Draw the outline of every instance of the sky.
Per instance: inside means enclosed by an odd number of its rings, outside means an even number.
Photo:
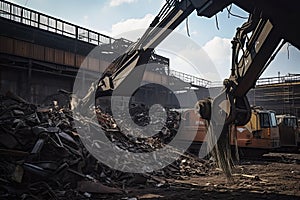
[[[175,29],[174,34],[168,37],[169,41],[165,41],[157,48],[156,53],[170,58],[170,68],[179,71],[212,81],[219,81],[229,77],[231,65],[231,41],[235,34],[236,28],[242,25],[247,20],[229,15],[225,8],[223,11],[217,14],[217,21],[216,17],[208,18],[197,16],[195,12],[188,17],[188,21],[184,21],[180,26]],[[157,15],[165,0],[7,0],[32,9],[75,24],[116,38],[123,37],[135,41],[149,25],[155,16]],[[300,62],[300,51],[291,45],[285,45],[277,55],[274,60],[262,75],[261,77],[269,77],[281,75],[294,74],[298,74],[300,70],[298,66]],[[233,5],[231,12],[246,18],[248,14],[237,7]]]

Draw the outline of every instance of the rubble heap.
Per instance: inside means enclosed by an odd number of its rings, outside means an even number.
[[[128,188],[140,185],[150,185],[157,186],[162,184],[166,184],[168,178],[182,179],[186,176],[199,175],[205,175],[215,167],[214,163],[196,158],[188,154],[182,154],[178,160],[161,170],[150,173],[140,174],[126,173],[112,169],[97,161],[87,150],[83,144],[74,124],[74,115],[68,107],[61,107],[56,104],[45,107],[41,107],[29,103],[19,97],[9,93],[0,97],[0,190],[0,198],[13,199],[89,199],[96,195],[117,194],[121,195],[126,192]],[[178,115],[173,112],[168,119],[168,124],[162,133],[150,139],[145,138],[138,140],[125,133],[131,130],[119,130],[112,118],[103,118],[104,115],[98,110],[97,112],[98,120],[109,139],[120,147],[129,148],[135,152],[143,152],[159,148],[170,140],[175,132]],[[77,117],[77,120],[85,120],[89,119]]]

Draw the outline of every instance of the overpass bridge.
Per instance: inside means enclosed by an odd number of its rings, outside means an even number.
[[[44,98],[51,94],[56,93],[57,89],[64,89],[72,92],[73,81],[80,66],[84,70],[84,83],[94,76],[100,77],[100,75],[113,59],[120,55],[132,42],[123,38],[117,39],[96,32],[48,15],[2,0],[0,0],[0,24],[2,30],[0,34],[0,63],[1,67],[0,74],[1,79],[0,88],[2,92],[9,90],[34,103],[41,103]],[[153,82],[162,85],[167,85],[173,81],[183,81],[179,78],[188,77],[182,73],[174,73],[170,74],[169,63],[169,59],[159,55],[153,54],[150,62],[158,64],[159,67],[154,67],[145,72],[144,79],[145,82]],[[193,77],[193,85],[204,89],[208,81],[199,78]],[[98,45],[96,54],[90,55],[88,54]],[[150,87],[150,91],[155,89]]]
[[[9,91],[13,92],[34,103],[41,103],[49,95],[56,93],[58,89],[64,89],[72,92],[73,83],[79,67],[84,68],[85,76],[82,77],[88,81],[99,76],[112,60],[122,53],[132,42],[122,38],[116,39],[39,12],[2,0],[0,0],[0,24],[1,28],[0,37],[0,91],[4,92]],[[257,86],[249,92],[248,96],[251,104],[263,106],[268,109],[272,109],[279,113],[287,113],[294,114],[300,117],[300,75],[290,75],[286,77],[277,77],[261,79],[257,82]],[[162,85],[174,84],[174,81],[190,84],[199,99],[219,93],[220,88],[214,86],[214,83],[203,79],[180,72],[170,70],[169,63],[169,59],[154,53],[150,62],[157,63],[159,67],[155,67],[148,70],[144,76],[144,81],[155,83]],[[157,93],[156,88],[148,87],[142,94],[152,98],[161,98],[161,94]],[[98,53],[88,57],[91,50],[95,48],[98,45]],[[167,99],[172,105],[172,99]]]

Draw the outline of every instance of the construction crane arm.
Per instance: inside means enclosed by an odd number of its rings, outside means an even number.
[[[120,87],[128,75],[136,68],[148,62],[154,49],[188,16],[196,9],[198,16],[211,17],[232,3],[237,5],[250,13],[248,21],[237,29],[236,35],[232,42],[232,65],[230,77],[224,81],[225,93],[219,96],[229,101],[230,108],[227,112],[227,123],[245,124],[249,119],[251,111],[246,95],[249,90],[253,87],[258,79],[266,68],[272,55],[282,38],[300,47],[300,43],[293,32],[297,32],[294,26],[289,26],[287,20],[293,20],[295,16],[288,18],[289,11],[295,9],[292,5],[286,3],[282,0],[278,1],[274,4],[258,0],[251,1],[235,0],[167,0],[164,6],[140,39],[129,47],[124,54],[113,61],[103,74],[99,82],[96,97],[107,96],[111,96],[113,91]],[[280,11],[283,17],[278,17],[277,13],[271,11],[278,11],[277,4],[283,8]],[[139,84],[143,77],[141,76],[129,81],[135,81]],[[205,111],[205,116],[212,111]],[[211,104],[218,110],[218,106]],[[199,110],[204,111],[206,106]],[[221,103],[220,99],[214,101]]]
[[[270,62],[274,57],[273,53],[274,53],[279,44],[282,39],[280,32],[272,23],[270,19],[262,17],[262,13],[263,12],[256,10],[250,14],[248,21],[244,23],[241,27],[237,29],[236,35],[232,41],[232,65],[230,77],[223,82],[226,89],[227,98],[229,101],[231,107],[228,119],[228,123],[234,122],[235,124],[242,125],[246,124],[250,118],[250,107],[246,95],[251,88],[254,88],[256,82],[267,67]],[[283,40],[281,47],[285,41]]]
[[[213,99],[202,100],[198,102],[199,112],[202,118],[206,119],[213,125],[210,130],[214,134],[207,134],[219,137],[216,146],[214,146],[215,157],[221,167],[229,177],[231,173],[230,170],[230,159],[227,159],[230,154],[225,149],[229,149],[228,138],[228,134],[230,130],[230,124],[241,125],[245,125],[249,120],[251,115],[251,111],[246,94],[255,84],[274,56],[272,55],[283,38],[286,41],[290,42],[299,48],[300,44],[299,36],[300,32],[296,27],[288,22],[296,22],[300,15],[295,4],[284,0],[273,1],[269,0],[262,1],[258,0],[247,1],[243,0],[167,0],[167,2],[140,39],[135,43],[129,47],[125,53],[113,61],[99,80],[96,97],[110,97],[115,90],[121,88],[126,79],[126,77],[136,69],[143,69],[141,65],[146,64],[150,58],[153,51],[181,22],[196,9],[198,16],[211,17],[232,3],[247,11],[250,15],[248,21],[238,28],[235,36],[232,42],[232,64],[231,73],[228,79],[224,80],[224,89],[222,93]],[[143,76],[135,76],[129,82],[141,83]]]
[[[222,1],[200,0],[167,0],[165,4],[159,13],[152,22],[141,38],[127,49],[125,53],[112,62],[110,66],[106,69],[101,78],[99,82],[99,88],[96,96],[110,96],[113,90],[120,86],[123,81],[134,68],[144,64],[148,62],[152,53],[154,48],[158,45],[183,21],[195,10],[200,14],[211,7],[211,6],[220,8],[215,11],[216,13],[230,3],[228,0]],[[136,77],[136,80],[141,81],[142,77]]]

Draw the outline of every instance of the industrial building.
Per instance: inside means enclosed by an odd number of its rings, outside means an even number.
[[[0,0],[0,193],[0,199],[78,199],[82,200],[101,199],[121,199],[125,200],[160,199],[276,199],[284,200],[299,199],[300,151],[300,74],[289,74],[277,77],[259,78],[276,53],[276,47],[282,38],[299,48],[299,32],[295,25],[299,17],[298,6],[282,0],[272,2],[255,0],[251,1],[235,0],[212,1],[204,0],[168,0],[142,37],[136,42],[121,38],[114,38],[43,13],[4,0]],[[228,16],[241,17],[231,13],[232,3],[249,13],[248,21],[238,28],[232,42],[232,66],[230,78],[225,80],[223,85],[172,69],[172,59],[155,53],[154,49],[194,11],[200,16],[210,18],[227,7]]]
[[[34,103],[43,103],[49,95],[56,94],[59,89],[63,89],[68,91],[72,91],[75,77],[79,67],[84,68],[86,81],[95,76],[99,77],[111,62],[115,58],[121,54],[132,42],[122,38],[116,39],[84,28],[42,13],[7,2],[1,0],[0,5],[1,12],[0,15],[0,21],[2,29],[0,35],[1,47],[0,45],[1,66],[0,73],[1,77],[0,88],[2,92],[10,91]],[[300,80],[298,75],[290,75],[281,77],[267,78],[259,80],[257,86],[249,92],[248,96],[251,105],[257,105],[265,107],[267,109],[272,109],[281,114],[288,113],[300,116],[299,87]],[[208,89],[212,95],[219,88],[213,89],[210,81],[199,78],[183,73],[170,70],[169,62],[168,58],[154,54],[151,62],[156,63],[156,67],[144,74],[144,82],[156,83],[160,85],[169,85],[176,80],[191,85],[192,91],[196,93],[198,99],[206,98],[209,94]],[[138,94],[155,98],[162,95],[154,93],[157,89],[149,87]],[[174,105],[174,99],[168,98],[168,105]],[[89,54],[97,46],[97,53]],[[191,105],[195,102],[189,102],[185,105]]]

